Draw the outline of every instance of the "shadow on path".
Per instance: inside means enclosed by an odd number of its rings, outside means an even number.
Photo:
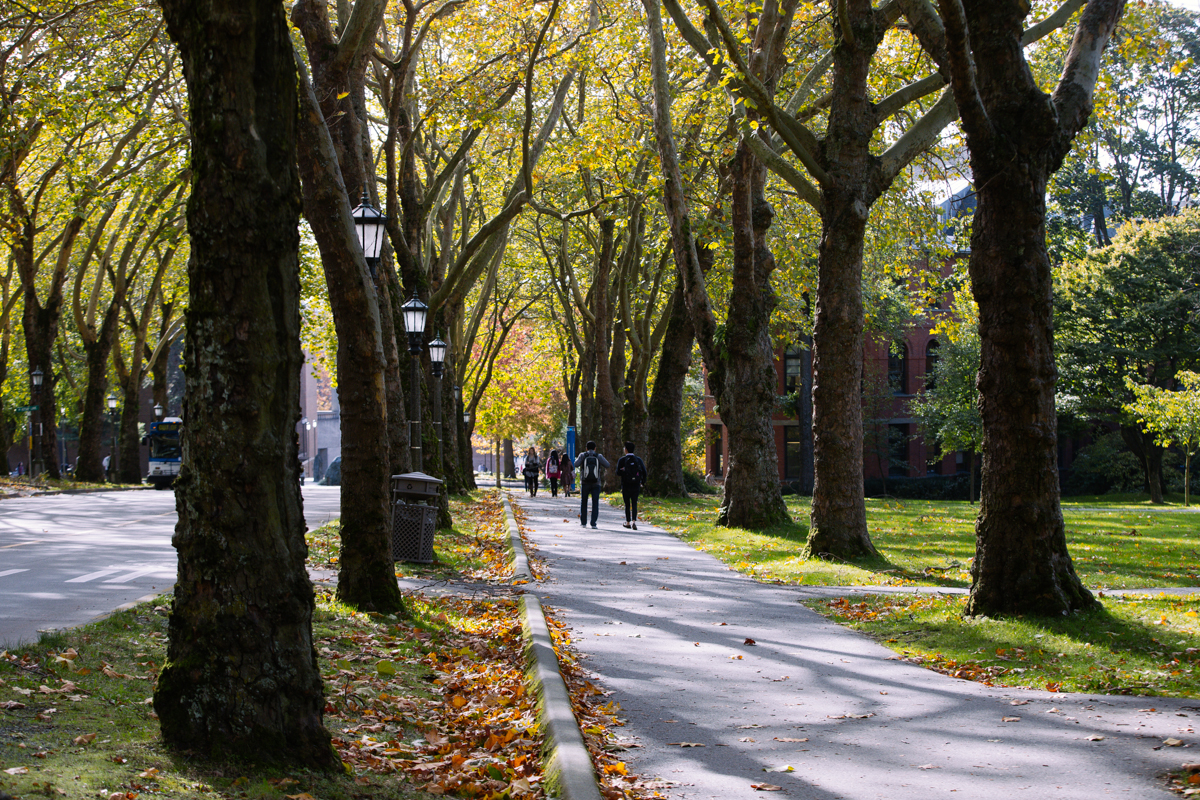
[[[675,782],[668,796],[695,798],[761,798],[750,784],[779,784],[786,796],[819,800],[881,798],[1027,798],[1173,797],[1155,777],[1194,758],[1191,749],[1160,746],[1167,737],[1198,742],[1191,724],[1200,711],[1200,701],[1049,693],[1017,689],[995,689],[951,678],[895,660],[892,652],[807,610],[798,601],[830,592],[757,583],[658,528],[624,529],[622,511],[602,503],[598,531],[577,524],[578,500],[514,494],[512,499],[526,510],[533,542],[548,568],[549,580],[531,587],[570,629],[584,664],[621,705],[628,726],[619,730],[635,747],[626,753],[631,772]],[[763,772],[790,764],[793,772]]]

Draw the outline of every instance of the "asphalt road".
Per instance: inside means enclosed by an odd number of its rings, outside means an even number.
[[[176,554],[170,542],[177,519],[172,491],[143,490],[17,498],[0,500],[0,648],[36,639],[38,630],[76,626],[128,602],[171,589],[176,573]],[[310,529],[339,515],[340,488],[304,485],[305,516]]]
[[[1194,699],[1104,696],[986,687],[895,660],[895,654],[865,637],[829,622],[799,603],[822,592],[758,583],[652,525],[633,531],[622,528],[623,511],[602,503],[599,530],[581,528],[577,520],[578,501],[514,493],[514,500],[528,512],[529,536],[547,565],[547,579],[529,588],[567,624],[594,684],[609,691],[627,724],[615,730],[633,747],[622,755],[632,773],[673,783],[661,792],[671,798],[736,800],[763,797],[754,785],[781,786],[783,796],[811,800],[941,800],[1091,800],[1095,798],[1171,798],[1156,776],[1196,758],[1198,702]],[[1169,737],[1181,746],[1163,746]]]

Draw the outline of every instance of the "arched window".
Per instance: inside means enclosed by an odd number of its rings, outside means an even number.
[[[889,348],[888,363],[888,380],[894,394],[907,394],[908,390],[906,377],[907,345],[903,344],[897,349]]]
[[[940,345],[937,340],[932,339],[926,344],[925,357],[925,385],[927,390],[932,390],[935,386],[936,377],[935,370],[938,361]]]

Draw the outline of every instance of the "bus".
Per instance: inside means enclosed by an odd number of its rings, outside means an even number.
[[[177,417],[167,417],[159,421],[152,422],[146,438],[149,445],[149,469],[147,481],[157,489],[165,489],[171,486],[180,470],[182,456],[180,437],[182,426],[182,419]]]

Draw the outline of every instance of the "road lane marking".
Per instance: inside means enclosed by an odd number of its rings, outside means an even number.
[[[128,582],[140,577],[154,573],[168,574],[167,567],[159,566],[146,567],[134,570],[118,577],[104,581],[105,584],[116,584]],[[169,574],[174,575],[173,569]]]
[[[4,577],[23,572],[30,570],[27,568],[22,568],[20,569],[11,569],[3,571],[0,571],[0,577]]]
[[[71,583],[82,583],[87,582],[118,572],[129,569],[128,565],[123,567],[113,567],[69,579],[64,582]]]

